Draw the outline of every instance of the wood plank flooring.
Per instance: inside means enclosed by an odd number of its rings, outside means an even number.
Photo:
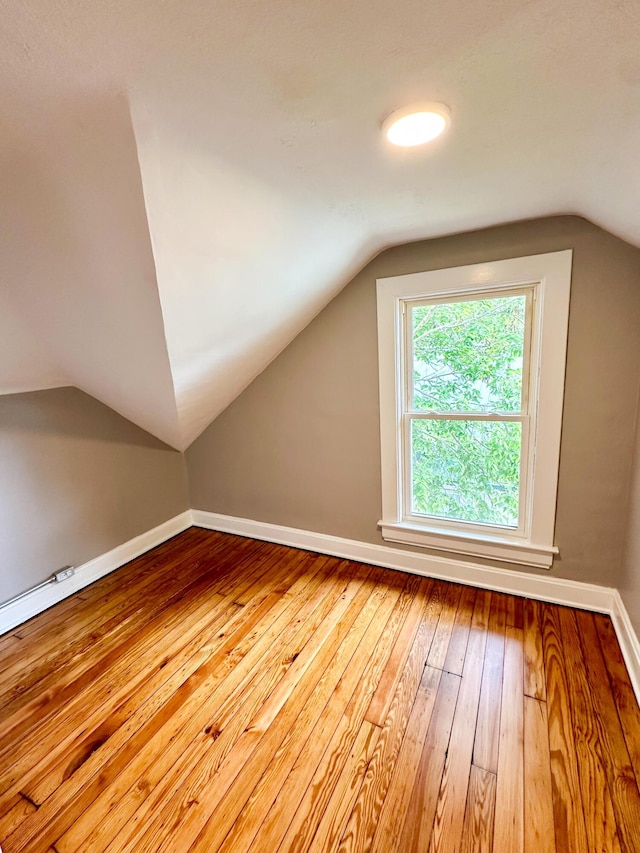
[[[640,714],[609,618],[192,528],[0,639],[0,843],[3,853],[93,853],[274,852],[479,853],[640,852]]]

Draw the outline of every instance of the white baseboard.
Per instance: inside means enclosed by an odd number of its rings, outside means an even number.
[[[75,574],[67,580],[49,585],[36,590],[14,601],[0,606],[0,634],[4,633],[43,611],[175,535],[192,526],[192,512],[188,510],[175,517],[76,568]]]
[[[614,627],[636,696],[640,704],[640,642],[634,629],[623,601],[617,589],[614,595],[614,601],[611,616]]]
[[[611,613],[616,589],[524,571],[496,568],[468,561],[456,561],[441,557],[375,544],[240,518],[196,510],[192,510],[194,525],[206,528],[276,543],[430,577],[604,613]]]
[[[640,704],[640,644],[620,595],[617,589],[530,572],[489,567],[478,563],[449,560],[445,558],[293,528],[198,510],[192,510],[193,525],[205,528],[267,541],[416,574],[549,602],[607,614],[611,616],[637,699]]]

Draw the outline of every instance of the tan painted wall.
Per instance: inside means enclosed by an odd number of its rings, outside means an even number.
[[[619,587],[620,592],[636,632],[640,637],[640,410],[639,408],[635,448],[633,461],[632,480],[622,570]]]
[[[578,217],[554,217],[396,247],[383,252],[368,265],[205,432],[186,453],[192,507],[377,543],[383,542],[376,528],[381,512],[375,280],[380,277],[570,248],[574,250],[568,357],[556,534],[561,553],[551,572],[556,575],[616,586],[620,579],[640,371],[640,251]]]
[[[79,565],[146,531],[189,508],[184,457],[83,392],[71,387],[0,397],[0,602],[43,580],[65,564]]]

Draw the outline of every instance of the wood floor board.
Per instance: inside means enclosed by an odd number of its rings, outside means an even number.
[[[306,853],[591,853],[640,853],[640,713],[609,618],[192,527],[0,638],[0,847],[4,853]]]
[[[622,726],[610,685],[600,647],[593,614],[582,611],[576,613],[593,711],[593,718],[601,748],[599,754],[608,784],[615,817],[615,828],[623,850],[633,850],[638,844],[640,825],[640,794]]]
[[[307,827],[309,837],[306,842],[303,834],[295,834],[290,838],[288,832],[278,849],[280,853],[291,853],[310,850],[325,853],[335,853],[338,849],[346,824],[353,809],[368,767],[373,757],[381,729],[364,720],[354,740],[346,761],[340,768],[335,785],[329,788],[329,794],[324,808],[319,810],[320,817],[317,823],[313,823]],[[260,853],[261,849],[254,844],[252,848],[253,853]]]
[[[61,626],[69,619],[74,619],[77,613],[81,613],[87,599],[82,597],[83,591],[80,592],[70,596],[15,627],[0,639],[0,644],[5,640],[13,637],[23,641],[25,650],[29,649],[31,643],[37,643],[39,637],[48,632],[51,624],[50,619],[55,618],[56,625]],[[94,602],[96,593],[91,589],[91,598]],[[2,651],[0,646],[0,655]]]
[[[422,753],[423,745],[431,719],[441,677],[443,671],[427,665],[424,670],[395,766],[389,787],[383,802],[381,813],[376,825],[371,849],[383,851],[393,846],[393,840],[400,834],[404,821],[404,817],[410,801]]]
[[[339,842],[351,810],[340,807],[340,818],[333,819],[328,815],[320,821],[329,799],[335,800],[333,789],[340,790],[342,747],[362,719],[379,684],[397,635],[401,627],[411,598],[407,588],[403,588],[394,605],[383,632],[378,640],[339,725],[298,807],[293,815],[285,836],[280,846],[280,850],[307,850],[313,839],[313,847],[318,847],[319,841],[313,836],[320,823],[324,827],[321,834],[329,832],[329,822],[333,845]],[[415,641],[422,644],[422,656],[426,654],[435,625],[431,620],[423,619]],[[368,744],[370,751],[375,749],[380,727],[374,726],[371,740]],[[355,780],[348,790],[351,799],[358,795],[360,787]],[[357,766],[356,781],[367,769]],[[431,596],[424,607],[427,613],[433,600]]]
[[[585,823],[577,762],[577,754],[572,721],[565,661],[563,651],[559,607],[544,604],[542,610],[543,648],[546,682],[547,705],[555,836],[557,848],[572,853],[579,853],[588,849]]]
[[[447,584],[446,587],[439,619],[427,660],[428,665],[435,668],[444,669],[451,639],[454,630],[463,588],[454,584]]]
[[[423,668],[406,669],[399,682],[360,790],[342,837],[339,849],[341,853],[372,850],[384,803],[392,781],[413,705],[416,699]],[[442,679],[447,680],[448,674],[443,674]],[[457,677],[449,676],[458,681]]]
[[[364,715],[370,695],[371,667],[380,667],[382,662],[374,653],[385,631],[389,630],[390,617],[400,594],[400,589],[390,591],[383,582],[373,592],[370,601],[375,610],[368,627],[330,699],[287,775],[282,778],[282,756],[278,759],[262,778],[244,807],[241,820],[230,831],[221,849],[239,850],[248,848],[276,850],[291,825],[293,814],[308,815],[309,806],[318,810],[319,802],[312,799],[305,809],[300,808],[313,777],[318,779],[316,786],[330,795],[339,773],[359,735],[364,738],[363,744],[370,748],[372,740],[372,732],[364,726]],[[276,794],[269,804],[268,786]],[[279,772],[282,784],[274,784]]]
[[[184,555],[184,549],[191,549],[195,541],[204,541],[195,534],[196,528],[191,528],[180,535],[168,540],[155,548],[145,556],[144,563],[140,563],[140,558],[129,563],[93,582],[88,590],[84,589],[31,618],[13,629],[11,633],[26,639],[38,632],[47,632],[54,620],[58,627],[66,623],[68,612],[81,607],[88,599],[95,605],[99,598],[109,591],[127,587],[146,575],[161,571],[170,561],[173,554],[179,558],[181,551]]]
[[[21,826],[36,810],[36,806],[27,798],[21,794],[16,794],[10,807],[0,819],[0,839],[6,838]]]
[[[57,839],[71,825],[81,817],[106,786],[110,785],[136,756],[141,748],[183,704],[185,697],[191,691],[182,689],[188,684],[188,680],[179,685],[172,683],[168,697],[166,691],[160,690],[131,718],[124,723],[111,738],[90,756],[73,775],[68,778],[42,805],[35,814],[27,832],[23,831],[15,840],[16,850],[36,851],[44,848],[45,842],[51,832]]]
[[[486,646],[482,677],[482,683],[474,743],[473,764],[497,775],[500,719],[505,643],[506,602],[505,596],[492,593]]]
[[[605,770],[600,759],[602,753],[599,732],[574,612],[566,608],[560,608],[559,615],[569,694],[578,769],[589,850],[609,850],[616,853],[620,848],[612,801]]]
[[[494,829],[494,847],[498,850],[521,851],[524,847],[524,720],[523,629],[507,625],[505,633],[505,650],[500,723],[500,732]]]
[[[524,609],[524,599],[518,596],[506,596],[506,626],[519,629],[523,629],[524,625],[524,617],[523,613]]]
[[[482,590],[476,596],[467,648],[450,737],[453,747],[448,750],[442,777],[429,849],[430,853],[457,853],[460,846],[471,767],[486,646],[491,597],[489,592]]]
[[[473,765],[470,772],[469,784],[462,831],[462,836],[460,849],[461,853],[492,853],[493,849],[494,821],[496,794],[496,775]]]
[[[547,708],[546,702],[535,699],[525,693],[524,702],[524,853],[555,853],[556,848],[548,725]]]
[[[353,850],[368,849],[374,842],[374,838],[379,826],[382,807],[397,767],[397,759],[403,744],[407,727],[416,701],[425,713],[428,708],[421,700],[419,688],[423,678],[435,671],[432,667],[425,676],[425,665],[436,628],[435,623],[430,624],[423,618],[408,654],[406,664],[402,671],[382,725],[380,734],[348,821],[345,827],[339,850]],[[433,600],[440,600],[441,588],[424,589],[423,613],[430,612]]]
[[[72,725],[74,709],[87,718],[87,701],[92,711],[99,711],[97,704],[115,697],[115,691],[108,674],[116,668],[121,676],[120,689],[132,687],[131,679],[136,671],[145,676],[145,661],[156,661],[161,665],[163,658],[157,656],[158,640],[166,635],[168,651],[175,632],[184,637],[183,624],[207,617],[207,604],[210,611],[224,610],[226,605],[219,596],[213,594],[204,602],[189,598],[175,607],[156,614],[134,634],[122,640],[119,646],[100,648],[88,652],[84,667],[68,667],[54,685],[33,697],[31,701],[5,720],[2,735],[20,747],[21,754],[27,754],[30,743],[39,744],[32,725],[36,719],[41,733],[47,730],[58,732],[60,718]],[[4,759],[3,752],[0,756],[0,767]]]
[[[417,771],[396,849],[413,853],[420,853],[429,849],[447,754],[450,747],[450,734],[460,687],[461,677],[444,671],[440,680],[431,718],[423,744]]]
[[[424,605],[422,600],[416,595],[412,602],[403,625],[396,639],[394,648],[366,714],[366,719],[373,724],[381,726],[383,724],[412,646],[413,640],[419,628]],[[417,593],[419,589],[426,595],[431,588],[430,583],[420,578],[415,578],[411,583],[409,590],[410,594]]]
[[[109,676],[112,667],[117,664],[124,690],[133,687],[135,669],[140,663],[146,646],[157,650],[158,639],[164,637],[168,647],[174,629],[186,638],[189,634],[183,630],[184,622],[195,621],[195,613],[204,609],[207,621],[207,609],[215,616],[214,606],[221,596],[210,592],[201,602],[199,594],[207,590],[207,579],[191,587],[191,596],[184,598],[178,597],[172,608],[170,596],[167,600],[165,610],[161,613],[150,612],[147,624],[135,635],[115,649],[112,654],[105,656],[105,649],[97,650],[92,682],[91,673],[76,678],[76,672],[70,668],[56,686],[55,695],[50,691],[44,692],[33,708],[24,708],[16,716],[17,723],[11,730],[11,744],[20,744],[23,762],[33,761],[31,749],[42,751],[47,745],[46,734],[49,729],[59,751],[63,745],[59,740],[60,716],[65,722],[68,733],[71,729],[75,710],[81,724],[86,728],[87,718],[87,704],[99,714],[102,708],[106,717],[109,705],[117,696]],[[31,741],[16,742],[19,730],[29,723],[28,714],[38,713],[40,701],[46,710],[46,716],[40,723],[37,730],[31,733]],[[244,578],[240,583],[240,589],[248,581]],[[163,659],[159,657],[158,665],[162,667]],[[84,690],[88,684],[92,690]]]
[[[474,587],[467,586],[463,588],[457,610],[451,637],[442,669],[447,671],[462,676],[471,626],[471,623],[477,591]]]
[[[635,772],[637,784],[640,788],[640,708],[634,694],[627,671],[611,620],[607,617],[597,614],[594,619],[614,699],[619,716],[631,762]]]
[[[171,650],[154,671],[149,667],[143,681],[132,676],[124,683],[122,692],[112,691],[113,700],[94,706],[101,710],[82,723],[82,707],[86,697],[81,695],[78,703],[75,737],[57,744],[45,754],[45,761],[38,768],[31,783],[22,787],[36,803],[42,803],[128,720],[132,718],[138,708],[160,689],[167,689],[171,682],[183,681],[205,663],[207,653],[211,648],[219,631],[223,630],[237,612],[238,605],[225,603],[220,608],[207,613],[192,626],[199,634],[184,646],[185,635],[175,644],[181,648]]]
[[[543,649],[541,622],[541,603],[534,600],[525,600],[523,606],[524,654],[524,690],[526,696],[546,701],[546,692]]]

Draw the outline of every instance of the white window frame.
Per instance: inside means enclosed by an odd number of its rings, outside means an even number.
[[[572,250],[379,279],[377,283],[379,371],[383,518],[379,524],[384,540],[549,569],[558,550],[554,543],[554,534],[565,372],[572,256]],[[530,432],[527,457],[522,461],[525,514],[518,529],[412,516],[410,512],[406,444],[407,420],[404,416],[404,402],[407,385],[405,365],[408,359],[403,306],[412,301],[468,297],[499,292],[520,292],[524,289],[533,291],[533,309],[530,349],[529,405],[526,414]]]

